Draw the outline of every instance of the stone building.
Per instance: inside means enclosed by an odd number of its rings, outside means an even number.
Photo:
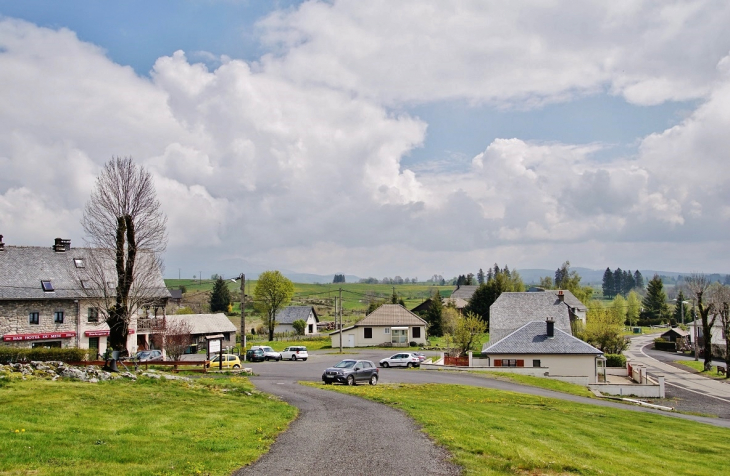
[[[12,345],[22,347],[73,347],[95,349],[101,356],[105,351],[109,329],[99,308],[99,300],[91,297],[87,289],[88,283],[84,278],[90,250],[85,248],[72,248],[69,240],[56,239],[54,245],[46,247],[30,246],[7,246],[0,234],[0,345]],[[169,295],[158,269],[155,278],[155,300],[142,316],[132,316],[126,348],[131,352],[147,348],[151,342],[150,335],[161,327],[165,306]],[[116,283],[108,283],[110,289],[115,289]]]

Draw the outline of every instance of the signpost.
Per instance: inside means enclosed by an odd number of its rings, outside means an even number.
[[[211,355],[218,353],[219,355],[219,370],[222,370],[222,359],[223,357],[222,352],[222,348],[223,334],[211,336],[206,336],[207,344],[207,360],[210,360]]]

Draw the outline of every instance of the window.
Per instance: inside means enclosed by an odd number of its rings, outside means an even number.
[[[96,308],[88,308],[88,322],[92,323],[99,322],[99,316],[98,309]]]
[[[372,328],[370,327],[365,327],[364,330],[364,338],[367,339],[371,339],[372,337]]]
[[[41,280],[42,287],[44,292],[53,292],[54,290],[53,286],[50,280]]]
[[[74,258],[73,260],[76,268],[85,268],[84,258]]]
[[[55,311],[54,314],[54,323],[58,324],[62,324],[64,321],[64,311]]]
[[[534,359],[533,362],[533,367],[537,367],[537,368],[541,367],[541,361],[538,359]]]
[[[420,338],[421,336],[421,328],[419,327],[414,327],[413,326],[412,331],[413,338]]]
[[[391,333],[390,332],[390,328],[385,327],[387,328],[384,329],[384,333],[387,334]]]
[[[29,324],[35,325],[39,325],[39,312],[30,312],[29,315]]]
[[[501,361],[499,360],[495,360],[495,366],[510,367],[524,367],[524,360],[516,359],[502,359]]]

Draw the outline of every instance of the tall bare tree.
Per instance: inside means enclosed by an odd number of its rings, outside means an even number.
[[[715,322],[716,316],[713,312],[715,306],[713,301],[707,294],[710,284],[709,278],[703,273],[692,273],[690,276],[685,278],[685,283],[688,290],[696,300],[702,326],[703,340],[704,365],[706,369],[711,366],[712,358],[712,344],[711,340],[712,336],[711,332]],[[696,331],[695,338],[697,338]]]
[[[189,322],[177,316],[167,318],[161,330],[161,334],[164,338],[162,345],[169,359],[175,361],[179,360],[180,356],[184,354],[186,349],[193,343],[192,331],[192,327]]]
[[[111,348],[119,351],[126,349],[130,319],[142,309],[155,306],[170,295],[161,279],[161,253],[165,250],[167,241],[166,228],[167,218],[161,210],[151,175],[144,167],[136,165],[131,158],[111,158],[98,177],[90,198],[85,207],[82,224],[87,236],[87,261],[82,278],[82,287],[90,298],[98,304],[99,312],[109,325],[110,331],[108,342]]]
[[[726,371],[730,368],[730,286],[715,283],[711,288],[710,295],[715,307],[717,316],[719,315],[725,341],[725,368],[726,370],[725,375],[726,379],[730,377],[730,372]]]

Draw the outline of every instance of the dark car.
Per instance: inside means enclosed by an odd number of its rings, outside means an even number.
[[[322,379],[325,384],[330,384],[337,382],[349,385],[355,385],[359,382],[367,382],[371,385],[376,385],[379,377],[379,373],[378,369],[371,361],[363,360],[355,360],[347,359],[340,362],[333,367],[327,368],[322,375]]]
[[[259,348],[255,349],[249,349],[246,353],[246,360],[250,362],[263,362],[266,358],[265,354],[263,350]]]
[[[161,350],[147,350],[145,351],[140,351],[136,354],[135,359],[139,362],[164,361],[164,358]]]

